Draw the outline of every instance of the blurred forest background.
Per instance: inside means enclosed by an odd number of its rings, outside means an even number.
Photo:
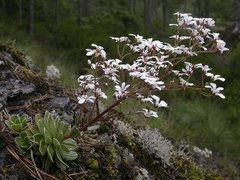
[[[73,87],[77,87],[77,77],[87,71],[87,59],[85,56],[85,49],[90,47],[91,43],[95,43],[104,47],[108,53],[108,57],[116,57],[116,48],[109,38],[109,36],[125,36],[130,33],[139,34],[145,37],[150,37],[164,41],[169,41],[168,37],[174,34],[174,29],[167,24],[176,22],[173,12],[187,12],[199,17],[211,17],[217,22],[214,31],[221,33],[223,41],[225,40],[230,51],[222,55],[207,55],[198,57],[194,57],[194,61],[208,64],[214,68],[214,72],[222,75],[227,81],[220,85],[226,88],[224,93],[227,99],[223,100],[216,97],[205,97],[195,92],[188,91],[184,92],[168,92],[163,99],[167,101],[170,106],[167,110],[161,111],[161,117],[158,119],[152,119],[147,122],[150,126],[161,129],[161,132],[166,136],[177,141],[184,141],[189,144],[195,145],[201,148],[207,148],[212,150],[214,155],[219,162],[233,171],[240,169],[240,74],[240,35],[240,0],[129,0],[0,0],[0,39],[1,43],[8,43],[21,50],[44,72],[47,65],[54,64],[59,68],[62,74],[60,81],[68,84]],[[125,105],[125,109],[129,106]]]

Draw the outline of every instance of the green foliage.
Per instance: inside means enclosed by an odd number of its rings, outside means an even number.
[[[28,116],[26,115],[12,115],[10,118],[10,120],[6,121],[6,124],[9,128],[13,134],[17,134],[17,135],[19,134],[26,129],[27,125]]]
[[[49,112],[45,112],[44,117],[39,116],[41,115],[36,115],[35,117],[36,125],[32,125],[30,128],[31,133],[33,134],[33,139],[32,137],[33,142],[36,146],[38,151],[39,151],[40,155],[45,157],[45,165],[47,169],[50,164],[55,162],[61,169],[67,169],[65,168],[69,166],[65,163],[65,159],[67,161],[71,161],[77,158],[77,156],[78,156],[76,152],[77,144],[75,140],[73,138],[77,136],[79,132],[76,128],[72,128],[69,124],[65,123],[58,118],[54,119],[50,113]]]
[[[16,145],[25,151],[27,151],[30,147],[33,151],[33,153],[42,157],[43,157],[45,169],[47,169],[54,163],[56,163],[58,167],[64,170],[68,167],[65,161],[70,161],[75,160],[78,156],[77,152],[76,154],[77,142],[73,138],[77,136],[79,132],[77,128],[71,128],[70,124],[65,123],[58,118],[53,118],[49,112],[45,112],[44,116],[42,118],[38,113],[35,117],[35,124],[27,125],[27,120],[28,116],[26,115],[21,116],[17,115],[13,115],[10,120],[6,122],[7,126],[10,128],[11,132],[18,135],[15,139]]]
[[[26,150],[30,148],[31,144],[29,137],[29,135],[28,131],[22,131],[15,139],[15,141],[18,147],[23,148],[21,149]]]

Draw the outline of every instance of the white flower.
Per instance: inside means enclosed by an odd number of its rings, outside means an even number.
[[[103,58],[104,59],[106,59],[106,52],[105,52],[103,47],[101,46],[95,45],[97,44],[92,44],[93,47],[95,47],[95,49],[86,49],[87,53],[86,52],[86,56],[90,56],[99,57],[99,56]]]
[[[159,78],[157,77],[147,75],[143,75],[139,78],[145,81],[143,82],[145,82],[150,85],[153,89],[158,89],[160,91],[164,88],[166,87],[163,85],[164,83],[163,81],[159,81]]]
[[[59,70],[56,66],[52,65],[48,66],[47,65],[46,71],[47,77],[50,79],[59,79],[61,75]]]
[[[127,95],[128,93],[127,89],[131,86],[130,85],[126,85],[126,83],[124,82],[120,85],[122,86],[116,85],[115,88],[115,93],[114,93],[116,97],[116,98],[120,98]]]
[[[107,99],[107,97],[105,93],[103,92],[101,92],[103,91],[99,88],[96,89],[96,94],[100,97],[106,99]]]
[[[212,94],[216,95],[223,99],[225,99],[225,96],[221,93],[219,92],[225,89],[222,87],[217,87],[215,83],[209,83],[209,85],[206,85],[205,88],[207,88],[211,89]]]
[[[183,87],[194,86],[194,84],[192,83],[187,82],[187,81],[180,77],[179,76],[180,83]]]
[[[78,97],[77,96],[78,102],[79,104],[83,104],[89,102],[94,103],[94,102],[96,98],[94,96],[82,95]]]
[[[211,18],[193,18],[196,19],[201,25],[206,26],[211,26],[209,27],[215,26],[215,21]]]
[[[210,33],[209,32],[210,36],[211,34],[214,40],[218,40],[219,39],[219,35],[221,34],[217,33]]]
[[[223,82],[225,81],[225,78],[221,77],[221,75],[215,75],[211,73],[206,73],[206,76],[210,77],[212,80],[212,81],[216,81],[219,80]]]
[[[201,30],[204,36],[208,35],[208,34],[210,31],[210,29],[206,28],[205,28],[201,29]]]
[[[216,75],[212,76],[212,78],[213,81],[219,80],[223,82],[225,81],[225,78],[221,77],[221,75]]]
[[[218,40],[216,41],[217,43],[217,49],[220,51],[221,55],[224,51],[228,51],[230,49],[226,48],[225,47],[226,43],[222,40]]]
[[[185,27],[194,23],[193,18],[191,15],[192,14],[186,13],[182,13],[176,12],[178,13],[173,13],[178,16],[178,25],[184,27]]]
[[[149,102],[153,104],[154,104],[153,101],[153,99],[149,97],[145,98],[144,97],[142,98],[141,96],[141,101],[144,102]]]
[[[187,36],[185,36],[173,35],[174,36],[170,36],[170,38],[176,39],[181,41],[191,39],[191,37]]]
[[[194,68],[199,69],[197,68],[201,69],[202,69],[202,70],[206,76],[212,76],[209,74],[212,74],[207,72],[211,70],[212,70],[208,65],[204,65],[204,67],[200,62],[199,64],[196,64],[195,63]]]
[[[109,37],[116,42],[121,42],[119,43],[126,42],[130,42],[129,38],[127,37]]]
[[[172,70],[172,71],[176,76],[180,76],[180,71],[178,70]]]
[[[104,68],[103,70],[105,75],[118,75],[115,73],[119,71],[118,70],[117,68]]]
[[[190,75],[188,76],[192,75],[193,71],[193,65],[189,62],[184,62],[185,66],[185,69],[182,69],[183,72],[187,74],[185,75]]]
[[[143,113],[146,118],[153,117],[157,118],[158,117],[157,112],[147,109],[143,108],[141,109],[144,110],[139,112],[143,112]]]
[[[99,83],[98,83],[96,78],[92,75],[81,75],[78,79],[79,84],[83,89],[87,90],[91,90],[95,89],[96,85],[99,85]]]
[[[162,100],[161,99],[161,102],[159,97],[155,95],[151,95],[151,97],[155,100],[154,105],[159,108],[162,107],[168,107],[167,103],[166,102]]]
[[[141,42],[143,40],[143,36],[133,34],[129,34],[129,35],[134,37],[137,42]]]

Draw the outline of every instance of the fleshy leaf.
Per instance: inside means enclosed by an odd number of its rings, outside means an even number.
[[[54,162],[53,158],[54,154],[54,150],[52,145],[48,145],[47,149],[47,153],[49,158],[52,162]]]
[[[39,147],[39,151],[42,156],[44,156],[46,153],[47,149],[47,145],[44,141],[43,139],[42,141],[40,141]]]
[[[56,153],[57,161],[58,159],[60,163],[65,166],[65,168],[69,166],[63,161],[61,156],[59,152],[57,150]],[[61,168],[61,167],[60,166],[60,168]]]
[[[59,141],[55,138],[53,138],[53,144],[55,148],[56,149],[60,149],[61,147],[61,145]]]
[[[51,135],[48,130],[44,127],[44,137],[45,143],[50,144],[52,144],[52,139]]]
[[[68,150],[75,150],[77,147],[77,142],[71,138],[67,139],[62,142],[62,145],[66,146]]]
[[[68,160],[66,161],[71,161],[76,159],[78,155],[77,153],[73,151],[69,151],[67,152],[61,149],[60,152],[61,155],[63,159]]]

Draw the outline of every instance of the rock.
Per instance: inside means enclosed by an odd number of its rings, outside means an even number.
[[[158,132],[153,132],[149,129],[144,130],[134,129],[131,125],[119,120],[115,122],[109,121],[100,122],[88,128],[88,131],[81,132],[81,135],[77,138],[78,146],[78,159],[74,161],[68,161],[69,167],[64,173],[53,167],[49,173],[59,179],[68,179],[71,173],[71,179],[107,179],[174,179],[176,173],[179,173],[177,177],[185,177],[190,176],[193,172],[201,175],[202,179],[211,179],[206,175],[214,173],[200,168],[195,164],[186,159],[172,159],[175,157],[169,157],[169,164],[164,167],[160,159],[170,154],[167,148],[163,149],[168,143],[161,138]],[[36,113],[42,114],[46,111],[53,112],[54,116],[59,116],[62,120],[78,127],[82,125],[81,123],[88,120],[84,115],[83,110],[92,113],[93,107],[91,104],[85,109],[79,107],[75,95],[75,91],[52,80],[48,80],[45,76],[31,69],[26,61],[26,57],[21,53],[10,47],[0,44],[0,109],[9,114],[28,114],[33,120]],[[35,166],[30,173],[27,168],[23,171],[24,167],[21,161],[15,159],[7,151],[5,146],[13,147],[17,149],[16,144],[14,144],[14,136],[10,134],[7,128],[3,131],[3,127],[0,123],[0,174],[4,168],[4,175],[0,179],[15,179],[19,177],[22,179],[28,179],[35,171]],[[30,153],[25,154],[21,153],[16,150],[18,156],[25,159],[33,165],[32,161],[29,155]],[[44,171],[41,158],[36,155],[35,162],[38,168]],[[50,179],[47,177],[42,174],[43,179]],[[100,107],[101,113],[105,107]],[[116,112],[112,111],[111,117]],[[4,147],[1,138],[5,143]],[[94,115],[90,113],[90,118]],[[174,166],[171,166],[173,160]],[[6,139],[5,135],[8,135]]]

